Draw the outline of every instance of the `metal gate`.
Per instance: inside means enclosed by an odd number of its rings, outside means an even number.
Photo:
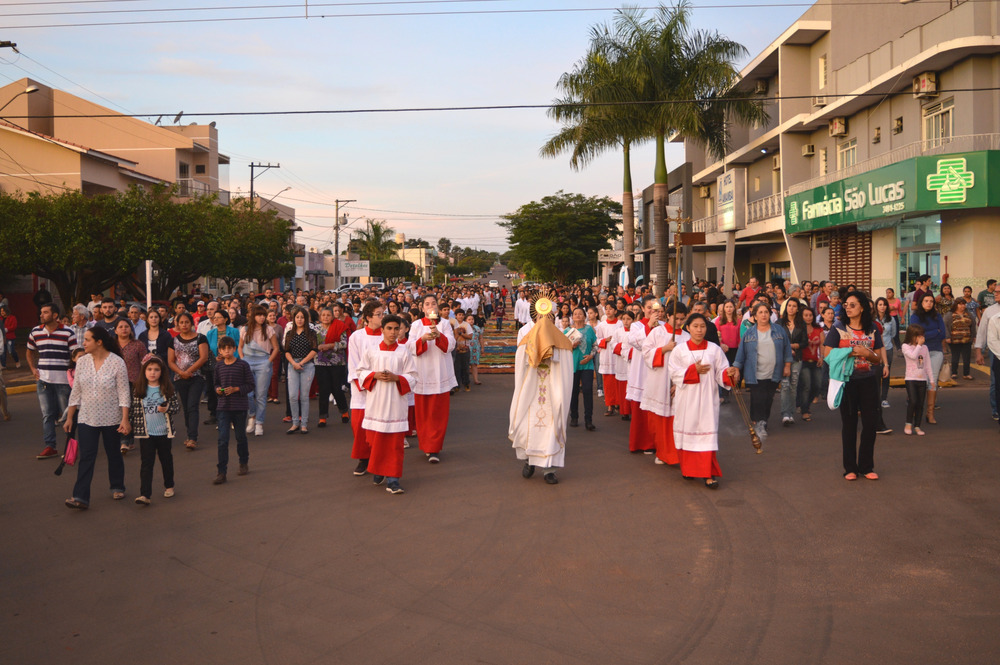
[[[830,273],[829,278],[839,286],[854,284],[857,288],[862,289],[871,294],[872,256],[872,245],[871,232],[858,232],[855,227],[830,230],[830,240],[829,255]]]

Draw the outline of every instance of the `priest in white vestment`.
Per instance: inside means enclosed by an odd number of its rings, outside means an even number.
[[[515,357],[515,385],[510,409],[509,438],[519,460],[525,460],[522,476],[529,479],[537,466],[545,469],[544,478],[549,485],[559,483],[552,468],[564,466],[567,425],[574,371],[572,344],[555,326],[550,315],[552,308],[551,302],[540,298],[535,305],[537,317],[532,327],[519,341]]]

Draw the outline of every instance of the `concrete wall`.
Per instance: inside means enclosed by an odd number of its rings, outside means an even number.
[[[1000,278],[1000,261],[997,260],[995,239],[1000,229],[1000,211],[994,208],[961,215],[947,214],[942,216],[941,235],[941,260],[942,274],[945,270],[945,257],[948,257],[947,266],[949,281],[958,294],[965,285],[971,285],[975,294],[985,287],[986,280]]]
[[[0,153],[0,172],[12,175],[0,175],[0,190],[7,193],[37,191],[44,193],[59,193],[65,188],[76,189],[81,188],[81,177],[80,154],[47,141],[0,128],[0,146],[6,154]]]
[[[884,295],[885,288],[894,288],[898,294],[900,289],[898,284],[899,278],[897,273],[898,259],[896,248],[896,228],[874,230],[871,234],[872,250],[872,269],[871,274],[872,296]]]

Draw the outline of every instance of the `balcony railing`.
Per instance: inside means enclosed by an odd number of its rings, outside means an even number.
[[[931,139],[912,143],[860,162],[848,167],[792,185],[787,189],[786,194],[794,194],[825,185],[835,181],[856,176],[889,165],[918,156],[989,150],[1000,150],[1000,134],[977,134]]]
[[[783,215],[783,194],[779,193],[758,200],[747,203],[747,223],[750,224],[762,221]]]
[[[176,181],[177,187],[177,196],[183,198],[192,198],[212,195],[216,193],[218,204],[228,206],[230,203],[230,192],[226,190],[218,190],[213,192],[207,183],[191,178],[181,178]]]
[[[717,219],[716,214],[692,221],[692,231],[696,232],[713,233],[717,231]]]

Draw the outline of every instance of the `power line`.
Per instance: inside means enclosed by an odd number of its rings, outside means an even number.
[[[325,14],[295,14],[291,15],[165,19],[130,21],[113,21],[4,26],[9,29],[20,29],[121,26],[202,23],[219,22],[328,19],[393,17],[500,15],[603,12],[618,11],[619,7],[600,7],[586,8],[565,8],[504,9],[482,10],[447,10],[416,12],[380,12]],[[718,9],[765,9],[822,6],[834,5],[833,1],[817,3],[808,2],[736,4],[709,4],[692,6],[695,10]],[[896,0],[860,0],[856,2],[835,3],[839,6],[895,6],[899,4]],[[921,0],[926,4],[949,4],[954,0]],[[636,8],[640,10],[655,10],[659,7],[648,6]],[[992,0],[965,0],[969,2],[988,2]],[[58,13],[43,13],[38,16],[59,15]]]
[[[599,107],[644,106],[713,103],[711,99],[673,99],[664,100],[609,102],[584,102],[565,104],[506,104],[463,106],[333,109],[258,111],[185,112],[184,116],[201,117],[303,116],[310,115],[341,115],[387,113],[417,113],[506,110],[534,110],[569,107],[576,108]],[[103,114],[57,114],[5,116],[12,119],[67,118],[145,118],[170,114],[171,112],[126,114],[113,113]],[[739,101],[765,101],[812,100],[816,95],[790,95],[762,96],[750,95],[745,97],[728,98],[726,102]],[[892,92],[878,92],[852,93],[840,95],[831,93],[826,97],[846,100],[867,97],[881,97],[913,94],[907,85],[903,90]],[[937,93],[943,93],[1000,91],[1000,86],[941,89]]]

